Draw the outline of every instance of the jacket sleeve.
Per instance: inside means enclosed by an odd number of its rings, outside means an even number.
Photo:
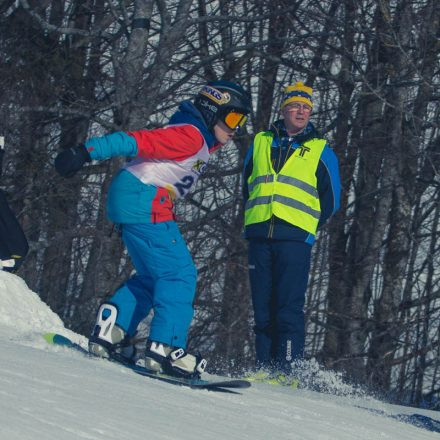
[[[0,149],[0,179],[2,176],[2,168],[3,164],[4,150],[2,149]]]
[[[141,130],[129,133],[135,140],[137,145],[139,157],[163,160],[172,160],[181,161],[193,155],[199,151],[204,144],[204,138],[198,129],[192,125],[188,124],[180,124],[152,130]]]
[[[338,160],[332,149],[326,144],[320,159],[316,174],[317,178],[317,186],[321,207],[321,216],[318,224],[318,228],[324,225],[331,216],[339,209],[340,203],[341,184],[340,180]]]
[[[246,154],[244,161],[243,172],[243,182],[242,189],[243,201],[244,205],[245,205],[249,197],[248,180],[251,174],[252,174],[253,166],[253,143],[252,143]]]
[[[193,155],[202,148],[204,141],[203,137],[197,128],[189,124],[183,124],[181,125],[171,126],[164,128],[149,130],[140,130],[132,132],[117,132],[101,137],[97,137],[91,138],[84,143],[90,155],[93,160],[103,160],[119,156],[149,158],[163,160],[183,160]]]
[[[101,137],[96,137],[88,139],[85,143],[88,152],[93,160],[103,160],[118,156],[133,157],[137,156],[138,151],[135,139],[125,132],[117,132]]]

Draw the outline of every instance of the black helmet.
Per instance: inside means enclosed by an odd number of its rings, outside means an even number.
[[[230,81],[220,80],[209,82],[206,84],[195,98],[194,104],[200,112],[205,120],[209,129],[212,129],[218,120],[223,120],[226,115],[231,112],[241,113],[245,116],[251,112],[251,99],[250,94],[239,85]]]

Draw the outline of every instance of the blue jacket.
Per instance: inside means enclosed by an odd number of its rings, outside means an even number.
[[[328,219],[339,209],[341,185],[340,181],[338,161],[335,154],[327,143],[322,153],[316,173],[317,185],[321,208],[321,215],[318,228],[325,224]],[[274,134],[271,150],[271,159],[274,170],[278,173],[295,149],[308,140],[315,138],[322,138],[310,121],[304,131],[296,136],[289,137],[286,131],[283,120],[278,120],[269,128]],[[245,227],[245,238],[249,239],[256,238],[269,238],[277,240],[292,240],[306,242],[313,245],[315,236],[274,216],[269,221],[252,224]],[[245,204],[249,197],[248,186],[248,181],[253,169],[253,143],[245,156],[243,176],[243,196]]]

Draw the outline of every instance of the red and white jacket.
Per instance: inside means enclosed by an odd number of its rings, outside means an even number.
[[[201,115],[191,102],[185,101],[179,105],[179,109],[172,117],[167,127],[150,130],[144,129],[127,133],[117,132],[106,136],[88,139],[85,144],[93,160],[102,160],[117,156],[127,156],[131,158],[115,177],[109,189],[107,201],[107,211],[109,219],[116,223],[128,223],[161,222],[174,219],[173,200],[185,196],[194,185],[206,167],[211,152],[220,145],[206,125]]]
[[[178,124],[151,131],[143,130],[129,133],[136,139],[138,150],[138,158],[126,164],[125,168],[145,184],[165,188],[173,200],[180,197],[184,197],[196,182],[205,169],[209,160],[210,152],[207,144],[199,130],[194,126],[186,124]]]

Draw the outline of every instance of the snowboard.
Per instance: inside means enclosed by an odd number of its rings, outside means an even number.
[[[249,381],[241,379],[228,379],[216,381],[193,378],[181,378],[151,371],[144,367],[131,363],[124,362],[119,359],[110,358],[109,360],[117,363],[131,370],[140,375],[155,379],[172,384],[189,387],[193,389],[201,389],[234,393],[233,389],[242,389],[250,387],[251,383]],[[70,348],[82,353],[87,356],[94,357],[84,348],[80,345],[74,342],[65,336],[55,333],[46,333],[42,336],[49,344],[63,346]]]
[[[280,373],[280,374],[272,376],[264,374],[260,376],[258,372],[256,373],[251,373],[245,376],[245,379],[250,382],[261,383],[276,386],[280,386],[294,390],[296,390],[300,383],[299,379],[290,377]]]

